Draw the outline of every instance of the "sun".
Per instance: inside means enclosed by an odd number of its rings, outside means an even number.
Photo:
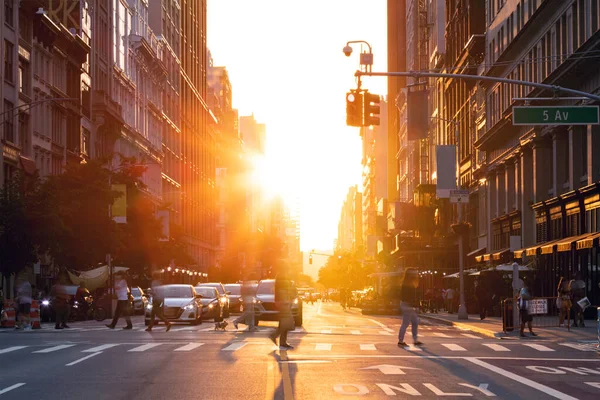
[[[282,196],[280,181],[281,177],[277,174],[277,166],[271,164],[264,155],[256,155],[252,157],[252,169],[251,180],[254,187],[259,189],[268,200],[278,195]]]

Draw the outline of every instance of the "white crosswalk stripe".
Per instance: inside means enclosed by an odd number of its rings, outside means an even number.
[[[163,343],[147,343],[149,344],[142,345],[129,350],[127,351],[130,352],[143,352],[152,348],[160,346]]]
[[[377,350],[375,345],[373,344],[360,344],[360,350],[369,351],[373,351]]]
[[[508,348],[504,346],[496,344],[482,344],[485,346],[495,351],[500,352],[509,352],[512,351]]]
[[[228,346],[222,349],[224,351],[235,351],[240,349],[248,345],[248,342],[243,342],[239,341],[241,342],[236,342],[232,343]]]
[[[98,346],[88,349],[81,351],[83,352],[87,352],[91,353],[100,352],[110,348],[115,347],[119,345],[119,343],[113,343],[111,344],[106,344]]]
[[[583,344],[573,343],[560,343],[559,345],[571,348],[582,351],[587,351],[592,352],[597,350]]]
[[[332,348],[332,344],[324,343],[317,343],[315,346],[315,350],[320,351],[331,351]]]
[[[538,351],[545,352],[553,352],[556,351],[546,346],[537,344],[531,344],[525,343],[522,345],[530,347]]]
[[[360,335],[362,334],[360,330],[352,330],[349,332],[353,335]]]
[[[331,334],[332,332],[332,330],[321,330],[321,334]]]
[[[465,337],[471,338],[474,339],[481,340],[482,338],[472,334],[462,333],[461,335]]]
[[[195,349],[205,344],[203,343],[190,343],[188,344],[183,346],[175,349],[174,351],[190,351]]]
[[[20,350],[29,346],[11,346],[13,347],[3,348],[5,349],[0,349],[0,354],[3,354],[8,353],[14,351]]]
[[[32,352],[35,353],[49,353],[72,347],[76,345],[74,344],[65,344],[63,345],[59,345],[36,351]]]
[[[444,333],[438,332],[434,332],[433,335],[439,337],[447,338],[451,338],[452,337]]]
[[[441,345],[447,348],[452,351],[465,351],[467,350],[463,347],[455,344],[443,344]]]
[[[393,335],[394,334],[388,331],[382,330],[378,332],[380,333],[378,334],[389,336]]]
[[[415,344],[409,344],[405,349],[409,351],[413,351],[418,352],[423,351],[423,349],[414,345]]]

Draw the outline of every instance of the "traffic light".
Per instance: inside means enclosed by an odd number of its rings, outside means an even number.
[[[379,116],[380,112],[380,96],[375,94],[370,93],[367,91],[365,91],[363,97],[363,106],[364,122],[364,126],[369,126],[380,125],[380,120]]]
[[[347,115],[346,122],[348,126],[360,127],[363,126],[363,114],[362,93],[355,91],[351,91],[346,94],[346,109]]]

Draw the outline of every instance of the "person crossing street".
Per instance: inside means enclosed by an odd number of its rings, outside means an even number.
[[[162,282],[160,278],[161,273],[157,271],[153,271],[152,292],[152,307],[149,324],[146,330],[147,332],[151,332],[154,324],[155,317],[157,317],[161,320],[166,324],[166,333],[171,329],[171,324],[164,315],[163,311],[164,299],[164,291],[162,286]]]
[[[116,293],[117,297],[117,305],[113,319],[111,323],[106,325],[109,329],[114,329],[121,315],[125,316],[126,323],[127,325],[122,329],[129,330],[133,329],[133,327],[130,316],[130,301],[129,296],[128,285],[126,280],[122,273],[117,273],[115,276],[115,285],[114,289]]]
[[[400,295],[401,301],[400,306],[403,315],[403,319],[398,336],[398,347],[404,347],[408,346],[404,341],[404,337],[409,324],[411,325],[413,341],[414,345],[423,345],[423,343],[418,340],[418,330],[419,320],[417,312],[417,309],[419,302],[417,294],[417,289],[419,285],[419,281],[418,270],[410,268],[405,271],[405,276],[400,288]]]

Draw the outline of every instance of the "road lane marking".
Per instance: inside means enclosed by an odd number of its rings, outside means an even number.
[[[100,352],[93,353],[81,358],[70,363],[66,364],[66,366],[72,366],[77,364],[88,359],[100,354],[102,354],[101,350]]]
[[[27,347],[29,346],[14,346],[3,349],[0,349],[0,354],[8,353],[14,351],[16,351]]]
[[[134,348],[127,351],[130,352],[143,352],[152,348],[160,346],[163,343],[149,343]]]
[[[57,351],[75,346],[75,344],[66,344],[64,345],[59,345],[52,347],[36,351],[32,352],[35,353],[48,353],[52,352]]]
[[[193,328],[191,327],[183,327],[181,328],[175,328],[170,330],[171,332],[175,332],[187,330],[193,330]]]
[[[265,400],[273,400],[274,398],[275,386],[275,375],[274,370],[275,370],[273,362],[269,362],[267,366],[266,388],[265,393]]]
[[[537,344],[531,344],[525,343],[522,345],[530,347],[536,350],[544,352],[554,352],[555,350],[545,346]]]
[[[118,346],[120,344],[116,343],[118,344],[106,344],[95,347],[85,350],[81,351],[83,352],[87,352],[92,353],[100,352],[107,349]]]
[[[175,351],[190,351],[203,345],[205,344],[203,343],[190,343],[186,345],[185,345],[174,350]]]
[[[248,342],[238,341],[240,342],[236,342],[232,343],[228,346],[222,349],[222,351],[235,351],[240,349],[244,347],[248,344]]]
[[[380,322],[373,319],[368,319],[368,320],[385,329],[388,329],[387,325],[384,324]]]
[[[571,343],[560,343],[559,345],[572,348],[577,350],[584,351],[596,351],[596,350],[581,344]]]
[[[438,332],[434,332],[433,335],[439,337],[447,338],[451,338],[452,337],[444,333]]]
[[[379,334],[384,335],[390,336],[393,335],[391,332],[383,330],[379,331]]]
[[[562,400],[577,400],[577,398],[568,395],[564,393],[529,379],[505,370],[483,361],[480,359],[469,357],[465,357],[464,359],[474,364],[487,369],[500,375],[535,389],[555,398]]]
[[[362,334],[360,330],[352,330],[349,332],[353,335],[360,335]]]
[[[321,334],[331,334],[332,332],[332,330],[321,330]]]
[[[466,333],[462,333],[461,335],[466,337],[474,339],[481,340],[482,338],[475,335]]]
[[[332,344],[324,343],[317,343],[315,346],[315,350],[322,351],[331,351],[332,347]]]
[[[452,351],[465,351],[467,350],[463,347],[455,344],[443,344],[441,345],[447,348]]]
[[[1,395],[13,390],[25,385],[25,383],[18,383],[1,390],[0,391],[0,395]]]
[[[414,345],[415,344],[409,344],[405,349],[409,351],[414,351],[416,352],[423,351],[423,349],[419,347]]]
[[[496,344],[482,344],[485,346],[495,351],[500,352],[509,352],[512,351],[508,348],[504,346]]]
[[[370,351],[374,351],[377,350],[374,344],[360,344],[360,350]]]

